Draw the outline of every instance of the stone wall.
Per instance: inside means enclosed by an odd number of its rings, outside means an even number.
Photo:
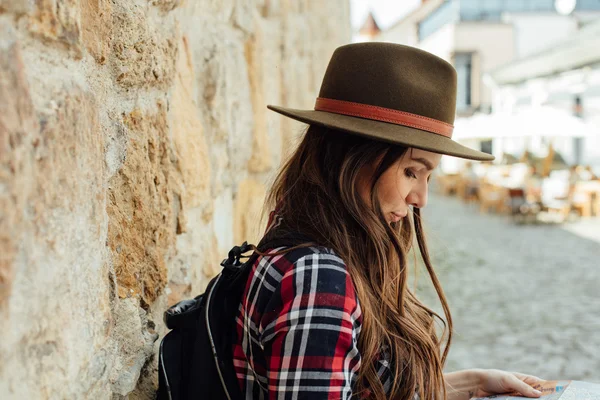
[[[348,0],[0,0],[0,399],[150,399],[156,387],[156,353],[160,337],[165,333],[161,315],[167,305],[200,292],[232,245],[246,239],[255,242],[261,230],[257,223],[267,185],[302,126],[266,110],[266,103],[311,108],[332,50],[350,39]]]

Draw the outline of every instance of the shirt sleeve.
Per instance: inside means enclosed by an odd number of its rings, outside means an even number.
[[[351,399],[360,364],[360,357],[357,344],[362,319],[353,284],[344,264],[340,258],[331,253],[315,253],[299,258],[284,274],[269,303],[260,325],[261,329],[260,341],[266,356],[269,399]]]

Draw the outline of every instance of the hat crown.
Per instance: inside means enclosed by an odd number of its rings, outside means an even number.
[[[389,43],[368,42],[347,45],[337,48],[332,56],[325,74],[319,95],[312,110],[304,110],[271,105],[267,108],[286,116],[308,124],[314,124],[391,143],[441,154],[475,160],[493,160],[494,156],[465,146],[452,140],[453,126],[456,110],[457,78],[455,69],[446,61],[434,55],[412,47]]]
[[[318,97],[372,105],[414,114],[452,124],[455,119],[457,82],[456,72],[452,65],[437,56],[415,48],[398,44],[373,42],[344,45],[336,49],[327,68]]]

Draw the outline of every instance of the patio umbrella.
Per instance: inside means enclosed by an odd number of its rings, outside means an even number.
[[[455,122],[455,132],[453,139],[457,140],[505,138],[518,137],[560,137],[581,138],[597,136],[600,132],[596,126],[592,125],[564,110],[548,106],[520,108],[514,113],[477,114],[469,118],[458,118]]]

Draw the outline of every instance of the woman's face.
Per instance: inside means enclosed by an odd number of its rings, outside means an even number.
[[[420,208],[425,207],[427,200],[429,179],[432,172],[439,164],[442,155],[418,149],[408,149],[403,157],[390,166],[382,175],[377,186],[377,195],[383,212],[388,223],[396,222],[408,215],[409,206]],[[359,187],[360,194],[365,202],[370,203],[370,189],[373,175],[377,165],[370,165],[362,172]]]

